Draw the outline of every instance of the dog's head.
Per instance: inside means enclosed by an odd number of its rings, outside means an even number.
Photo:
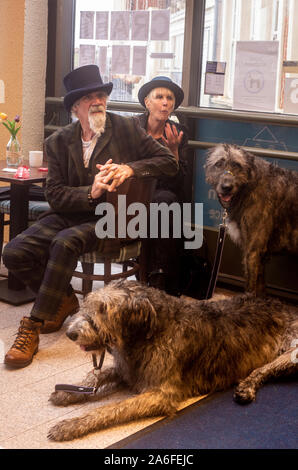
[[[239,191],[253,179],[255,167],[255,157],[241,148],[235,145],[220,144],[209,150],[205,166],[206,181],[215,189],[219,200],[221,204],[224,208],[229,208]]]
[[[111,349],[131,343],[141,340],[145,340],[151,337],[154,333],[157,323],[157,314],[142,285],[135,281],[127,281],[122,280],[112,282],[105,287],[89,294],[84,301],[80,310],[71,323],[66,333],[69,338],[74,341],[85,351],[96,351],[100,352],[106,349]]]

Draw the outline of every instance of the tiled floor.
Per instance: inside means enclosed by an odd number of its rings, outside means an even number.
[[[11,449],[101,449],[109,446],[151,424],[159,419],[148,419],[98,432],[73,441],[61,443],[55,443],[47,439],[48,429],[59,420],[83,414],[88,410],[100,406],[104,403],[128,396],[124,393],[115,394],[101,402],[75,405],[67,407],[56,407],[48,401],[49,396],[57,383],[78,383],[92,368],[92,363],[89,355],[85,355],[79,348],[66,337],[65,333],[69,319],[66,321],[61,330],[55,333],[40,336],[40,344],[39,351],[30,366],[17,370],[9,369],[3,364],[4,354],[12,344],[21,318],[30,312],[31,304],[16,307],[0,301],[0,407],[1,411],[0,440],[0,448]],[[112,357],[107,354],[103,368],[111,365]],[[199,399],[198,397],[183,404],[183,407]],[[94,287],[101,287],[100,283]],[[4,272],[3,266],[0,271]]]

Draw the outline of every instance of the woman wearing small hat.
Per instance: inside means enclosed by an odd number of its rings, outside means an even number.
[[[168,178],[159,178],[153,202],[160,203],[165,202],[169,204],[176,202],[182,203],[185,198],[184,193],[184,182],[187,166],[186,153],[188,140],[187,129],[179,123],[169,119],[171,114],[182,102],[184,97],[184,93],[182,89],[168,77],[161,76],[157,76],[140,88],[138,95],[139,102],[146,108],[146,112],[137,117],[140,124],[146,131],[149,134],[160,143],[169,148],[179,163],[179,171],[174,177]],[[179,254],[182,250],[182,240],[173,238],[167,239],[150,239],[150,251],[151,265],[149,269],[149,282],[152,286],[165,290],[170,294],[175,295],[179,294]]]

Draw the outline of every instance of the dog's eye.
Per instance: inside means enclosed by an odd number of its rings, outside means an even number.
[[[238,169],[238,170],[242,168],[240,163],[233,161],[235,162],[231,162],[231,165],[234,170]]]
[[[224,161],[222,160],[218,160],[215,164],[216,167],[218,168],[222,168],[224,164]]]

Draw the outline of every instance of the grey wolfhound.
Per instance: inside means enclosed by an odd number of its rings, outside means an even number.
[[[98,399],[124,385],[136,396],[97,408],[82,416],[61,421],[50,429],[48,437],[57,441],[70,440],[109,427],[148,417],[174,415],[180,402],[192,397],[226,389],[238,383],[234,397],[237,402],[246,403],[254,400],[258,389],[263,383],[271,378],[295,374],[298,370],[298,310],[272,299],[259,298],[249,294],[238,295],[229,299],[214,301],[201,301],[173,297],[154,288],[144,286],[137,282],[120,280],[111,283],[105,287],[88,295],[81,309],[68,328],[67,335],[85,351],[100,352],[107,349],[114,357],[114,366],[101,371],[91,371],[81,385],[100,388],[92,399]],[[63,406],[87,400],[87,395],[72,394],[62,391],[54,391],[50,398],[53,404]]]
[[[254,155],[235,145],[219,144],[209,152],[205,167],[206,181],[215,189],[221,205],[227,210],[228,218],[227,222],[229,234],[233,241],[241,246],[243,253],[243,265],[247,291],[262,296],[265,292],[265,281],[264,277],[265,263],[271,254],[286,251],[298,253],[298,172],[282,169]]]

